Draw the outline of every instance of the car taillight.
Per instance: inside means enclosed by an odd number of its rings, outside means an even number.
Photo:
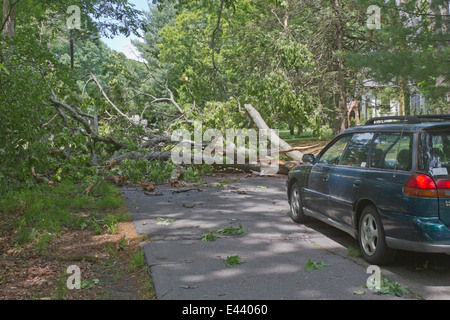
[[[414,174],[408,179],[403,188],[404,194],[407,195],[417,197],[422,197],[437,198],[438,194],[436,182],[432,178],[427,175],[423,174]]]
[[[437,182],[438,194],[439,198],[450,198],[450,180],[438,180]]]

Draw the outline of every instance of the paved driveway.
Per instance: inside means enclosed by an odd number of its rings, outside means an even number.
[[[360,258],[350,257],[348,247],[358,248],[356,241],[346,234],[317,221],[302,225],[294,224],[287,215],[289,210],[285,188],[286,176],[272,177],[248,177],[242,174],[210,177],[205,178],[207,184],[182,186],[178,189],[165,185],[158,185],[155,192],[146,192],[140,187],[129,187],[122,190],[138,233],[149,235],[150,241],[143,246],[146,258],[150,267],[157,299],[173,300],[182,299],[194,300],[245,299],[251,300],[308,299],[400,299],[394,296],[375,294],[364,287],[369,276],[367,272],[368,264]],[[408,288],[413,294],[401,298],[450,299],[450,256],[401,253],[394,265],[380,270],[383,276]],[[216,241],[202,241],[202,235],[231,226],[248,231],[245,235],[221,234]],[[236,255],[243,263],[230,267],[226,266],[225,259]],[[310,261],[326,264],[320,269],[306,270],[305,266]]]

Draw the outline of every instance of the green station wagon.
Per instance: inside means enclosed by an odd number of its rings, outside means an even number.
[[[450,115],[425,116],[399,116],[373,118],[364,125],[348,129],[337,136],[315,157],[311,154],[304,155],[302,164],[292,169],[288,175],[287,188],[291,219],[298,223],[302,223],[313,217],[340,229],[358,239],[363,257],[372,264],[385,264],[391,262],[395,256],[396,249],[419,252],[442,253],[450,253]]]

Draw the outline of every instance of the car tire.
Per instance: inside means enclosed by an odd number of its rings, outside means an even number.
[[[380,216],[376,207],[372,205],[368,205],[363,210],[359,221],[358,236],[361,252],[365,260],[371,264],[380,265],[392,263],[395,257],[396,251],[388,247],[386,243],[384,230]]]
[[[290,190],[289,194],[290,204],[290,216],[293,221],[297,223],[303,223],[308,221],[308,217],[304,214],[303,209],[300,191],[300,188],[297,182],[295,183],[294,183]]]

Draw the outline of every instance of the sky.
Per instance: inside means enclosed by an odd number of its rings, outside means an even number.
[[[140,55],[139,54],[135,47],[131,44],[131,40],[136,40],[138,39],[135,35],[131,34],[128,38],[122,35],[115,36],[113,39],[111,39],[104,37],[102,39],[110,48],[116,51],[124,53],[129,59],[139,60],[135,55]],[[149,11],[149,6],[147,0],[128,0],[128,2],[135,5],[135,9]]]

